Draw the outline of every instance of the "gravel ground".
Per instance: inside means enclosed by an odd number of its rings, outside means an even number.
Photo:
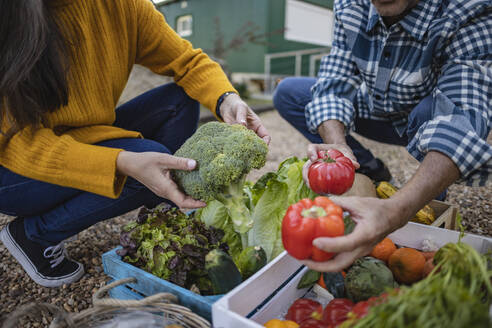
[[[125,215],[102,222],[80,233],[77,240],[67,244],[67,250],[72,258],[83,263],[87,272],[81,280],[71,285],[56,289],[43,288],[37,285],[30,280],[1,243],[0,246],[0,305],[0,324],[8,314],[21,305],[34,301],[47,302],[62,307],[69,312],[78,312],[90,306],[92,294],[109,280],[104,274],[101,262],[101,255],[118,245],[118,235],[121,226],[133,218],[134,212],[130,212]],[[472,188],[458,185],[454,185],[449,188],[447,202],[459,207],[461,212],[466,230],[478,234],[492,236],[492,187]],[[272,141],[267,163],[263,169],[250,174],[249,179],[254,180],[267,171],[275,170],[280,162],[287,157],[294,155],[301,157],[305,155],[305,149],[308,142],[273,110],[260,115],[264,123],[272,136]],[[359,140],[373,151],[375,155],[385,161],[398,184],[402,184],[410,178],[417,169],[418,163],[407,153],[403,147],[384,145],[360,137]],[[46,327],[47,321],[45,317],[43,320],[24,325],[28,327]],[[13,218],[0,215],[0,227]],[[492,144],[492,134],[488,140]]]

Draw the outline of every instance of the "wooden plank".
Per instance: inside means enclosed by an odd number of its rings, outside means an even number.
[[[450,242],[455,243],[458,241],[460,233],[456,231],[449,230],[422,224],[411,222],[387,236],[399,245],[420,249],[422,248],[422,241],[426,239],[431,240],[439,248]],[[492,250],[492,238],[466,233],[465,234],[461,242],[467,243],[481,253],[485,253],[489,250]]]
[[[430,225],[433,226],[453,230],[457,230],[458,228],[457,223],[457,219],[458,209],[450,204],[440,201],[434,200],[429,203],[429,205],[434,211],[436,216],[436,220]]]
[[[112,298],[124,300],[139,300],[143,298],[143,296],[138,294],[131,290],[127,287],[122,285],[112,288],[108,293],[111,298]],[[114,281],[113,279],[112,281],[108,282],[108,284]]]
[[[305,266],[304,269],[296,274],[285,286],[264,305],[262,306],[261,310],[254,314],[251,319],[260,324],[265,324],[268,320],[272,319],[271,313],[287,313],[292,301],[304,296],[308,290],[307,288],[297,289],[297,285],[303,276],[309,269]],[[300,262],[298,265],[300,266]]]
[[[284,252],[274,259],[254,275],[254,279],[249,279],[228,293],[228,302],[227,307],[233,310],[239,314],[245,316],[258,306],[258,300],[264,300],[268,297],[293,275],[292,274],[300,267],[299,262],[293,258],[284,251]]]

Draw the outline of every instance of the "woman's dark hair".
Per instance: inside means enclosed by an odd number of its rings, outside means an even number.
[[[43,121],[44,114],[58,109],[68,103],[68,88],[67,75],[69,58],[68,51],[63,37],[51,14],[51,10],[48,4],[49,0],[0,0],[0,9],[1,15],[0,26],[0,123],[5,119],[10,121],[11,132],[1,131],[4,135],[12,133],[12,129],[17,131],[27,126],[39,126]]]

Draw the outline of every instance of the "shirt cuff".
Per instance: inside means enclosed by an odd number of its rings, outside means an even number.
[[[347,132],[352,127],[354,119],[354,111],[353,104],[347,99],[338,97],[331,94],[325,96],[314,98],[306,107],[305,116],[306,114],[306,122],[310,132],[316,134],[319,132],[317,130],[319,125],[328,120],[337,120],[344,124]]]
[[[435,119],[427,122],[422,125],[414,137],[409,143],[407,147],[408,152],[421,162],[429,151],[437,151],[442,153],[449,157],[457,166],[461,174],[460,182],[465,182],[469,185],[485,185],[488,173],[486,168],[492,165],[492,146],[478,136],[474,130],[463,128],[463,124],[457,124],[457,117],[453,120]]]

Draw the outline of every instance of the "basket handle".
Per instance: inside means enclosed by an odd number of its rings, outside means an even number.
[[[100,288],[93,296],[93,306],[108,307],[134,307],[150,305],[157,302],[161,301],[165,301],[171,303],[178,303],[178,298],[174,295],[170,293],[160,293],[149,296],[144,298],[140,300],[121,300],[109,298],[104,298],[101,296],[111,289],[124,284],[129,283],[134,283],[138,280],[132,276],[128,278],[124,278],[113,282]]]

